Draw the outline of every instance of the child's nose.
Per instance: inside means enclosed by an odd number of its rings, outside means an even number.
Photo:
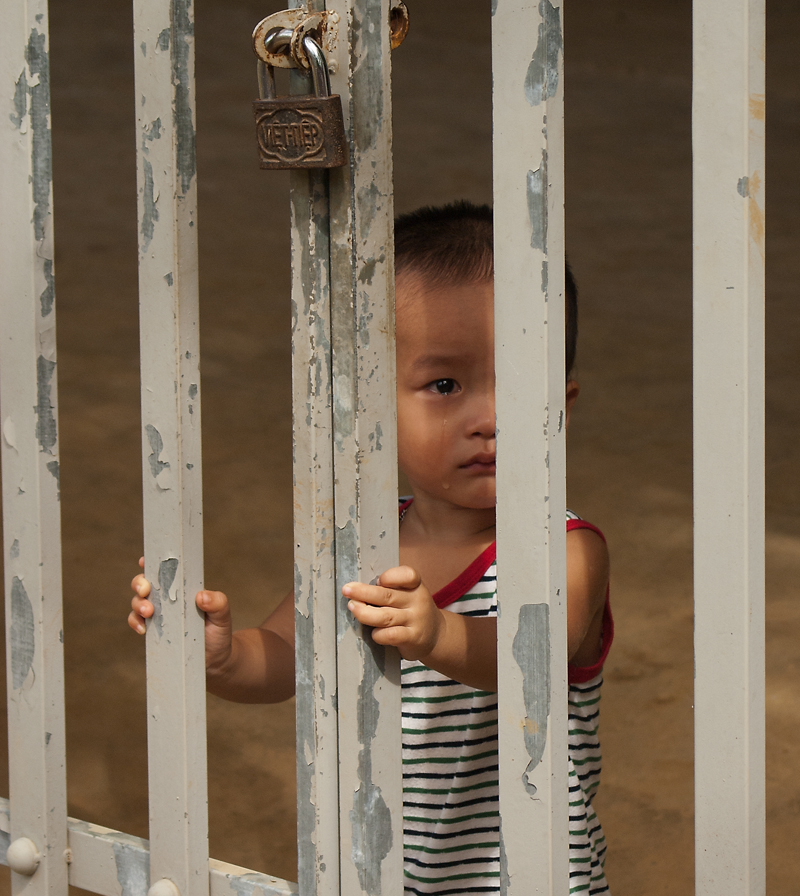
[[[486,438],[493,438],[495,434],[496,423],[494,394],[492,390],[492,393],[483,397],[476,408],[476,415],[474,419],[474,434]]]

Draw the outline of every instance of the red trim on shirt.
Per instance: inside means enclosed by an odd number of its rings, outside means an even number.
[[[598,660],[590,666],[580,666],[568,663],[568,682],[578,684],[588,682],[601,672],[613,640],[614,630],[614,624],[610,606],[609,590],[607,587],[602,626],[601,645],[601,654]],[[602,532],[595,526],[581,519],[567,519],[567,532],[577,529],[588,529],[594,532],[605,542],[605,538]]]
[[[496,559],[496,542],[493,542],[457,577],[433,595],[437,607],[441,609],[455,602],[479,582],[488,569]],[[601,672],[613,640],[614,624],[610,606],[609,593],[607,589],[602,628],[601,655],[595,664],[582,667],[569,663],[568,668],[568,682],[578,684],[588,682]],[[585,520],[568,518],[566,522],[567,532],[578,529],[588,529],[594,532],[605,542],[605,538],[601,530]],[[399,510],[401,514],[411,506],[413,498],[401,503]]]
[[[496,542],[493,542],[460,574],[448,584],[434,594],[433,598],[437,606],[441,609],[456,601],[478,583],[488,569],[496,561]]]

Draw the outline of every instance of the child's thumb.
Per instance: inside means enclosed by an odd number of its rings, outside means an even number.
[[[227,596],[223,592],[202,590],[196,596],[196,603],[199,609],[206,614],[209,621],[216,625],[230,625],[230,610]]]

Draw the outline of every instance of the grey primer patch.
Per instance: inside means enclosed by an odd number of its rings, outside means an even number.
[[[239,896],[253,896],[257,893],[263,893],[264,889],[264,880],[263,876],[257,873],[252,873],[241,875],[226,875],[226,880],[231,890]]]
[[[353,23],[354,44],[360,47],[361,53],[358,65],[353,73],[354,86],[351,95],[359,97],[363,115],[356,114],[356,119],[360,121],[362,130],[359,142],[363,152],[369,147],[375,146],[384,118],[381,67],[382,59],[381,44],[384,39],[383,30],[380,26],[380,4],[359,4],[363,14],[360,19],[356,14],[358,7],[354,7]],[[365,222],[371,222],[372,216],[366,211]],[[366,207],[359,202],[359,207],[364,216]]]
[[[12,580],[11,596],[12,616],[10,636],[11,644],[11,662],[13,687],[17,689],[21,688],[25,682],[32,665],[35,651],[34,624],[34,617],[29,597],[21,580],[15,576]]]
[[[365,263],[360,272],[358,278],[359,282],[371,285],[375,272],[378,260],[373,259]],[[383,257],[380,260],[382,261]]]
[[[507,893],[510,885],[510,880],[508,872],[508,860],[504,845],[503,826],[502,817],[499,818],[499,838],[500,868],[501,893]]]
[[[529,218],[531,226],[531,247],[547,253],[547,151],[542,149],[542,161],[540,166],[536,171],[529,170],[526,179],[526,190]]]
[[[560,9],[556,9],[548,0],[541,0],[539,7],[542,18],[538,31],[538,42],[526,75],[524,85],[526,99],[531,106],[537,106],[557,93],[558,86],[558,66],[559,56],[563,50],[563,42],[560,19]]]
[[[144,182],[143,193],[143,210],[141,228],[141,234],[143,238],[142,252],[146,252],[154,235],[155,222],[160,218],[154,194],[154,182],[152,166],[148,160],[144,158],[143,163]]]
[[[15,112],[8,117],[16,129],[20,129],[23,121],[27,113],[27,107],[28,87],[26,73],[24,69],[15,85],[14,104]]]
[[[177,600],[177,595],[171,596],[169,591],[175,579],[179,562],[177,558],[170,558],[160,561],[158,577],[160,591],[173,601]]]
[[[197,384],[192,383],[189,387],[188,392],[189,398],[193,400],[195,399],[198,393],[198,388]]]
[[[172,47],[172,80],[174,87],[174,113],[177,140],[176,159],[182,196],[188,192],[196,171],[196,139],[190,100],[190,87],[194,82],[194,74],[190,66],[190,55],[191,41],[194,31],[191,13],[192,0],[171,0],[171,26],[174,37]],[[163,31],[159,38],[159,45],[164,35]]]
[[[60,500],[60,471],[59,462],[56,460],[46,463],[47,469],[55,479],[57,484],[58,490],[58,497]]]
[[[374,662],[365,661],[358,696],[358,735],[362,748],[359,754],[358,778],[360,786],[354,794],[353,808],[350,813],[352,836],[351,858],[358,872],[361,889],[373,896],[381,896],[380,866],[392,847],[393,837],[391,815],[378,786],[372,782],[372,741],[375,737],[380,711],[378,702],[374,695],[374,688],[385,670],[385,649],[366,638],[362,641],[365,651],[371,652]]]
[[[159,35],[157,43],[157,49],[162,52],[166,52],[169,48],[170,42],[170,32],[169,28],[164,28]]]
[[[165,469],[169,468],[169,463],[159,459],[159,455],[163,449],[163,441],[160,434],[152,424],[147,424],[145,428],[152,453],[150,454],[148,459],[152,475],[155,479]]]
[[[0,854],[5,856],[7,852],[10,845],[10,836],[9,832],[4,831],[0,830]]]
[[[164,279],[168,286],[172,287],[174,282],[173,274],[171,272],[164,275]]]
[[[746,176],[739,179],[737,187],[737,190],[740,196],[745,197],[749,197],[749,177]]]
[[[56,362],[47,359],[40,355],[37,359],[37,393],[38,403],[34,410],[37,415],[36,435],[42,452],[51,453],[51,449],[55,446],[57,438],[56,422],[53,413],[54,409],[50,402],[52,378],[56,367]]]
[[[31,33],[26,50],[26,59],[33,81],[38,74],[38,83],[29,88],[32,137],[32,190],[35,206],[33,218],[35,237],[38,242],[44,241],[45,222],[50,213],[50,195],[52,179],[52,156],[49,121],[50,107],[49,59],[46,49],[46,35],[34,29]]]
[[[45,732],[45,745],[48,746],[52,736],[53,735],[49,732]]]
[[[55,299],[55,284],[53,272],[53,263],[52,259],[44,259],[43,264],[43,272],[45,280],[45,288],[40,296],[40,303],[42,316],[46,317],[52,312]]]
[[[162,132],[162,123],[161,122],[160,117],[151,122],[150,126],[143,131],[143,141],[152,142],[161,138]]]
[[[141,42],[140,47],[143,57],[146,57],[147,53],[147,47],[146,42]]]
[[[529,776],[541,761],[546,744],[548,720],[550,709],[550,647],[549,606],[545,604],[526,604],[520,608],[517,632],[512,645],[513,655],[523,674],[523,692],[526,714],[524,733],[525,748],[531,759],[522,777],[525,790],[534,797],[538,789],[529,781]]]
[[[498,4],[498,0],[492,0],[491,5],[491,14],[493,17],[496,13]]]
[[[113,847],[117,878],[121,888],[121,896],[145,896],[150,885],[149,853],[141,848],[122,843],[115,842]]]
[[[297,763],[298,844],[313,840],[315,809],[315,766],[316,742],[314,721],[311,713],[298,710],[296,735],[298,756],[307,760]],[[308,598],[308,616],[303,615],[302,611],[295,610],[295,626],[297,651],[296,660],[296,693],[297,707],[308,708],[314,704],[313,682],[314,666],[312,592]],[[314,891],[315,870],[311,861],[300,861],[298,865],[298,883],[300,892],[309,893]],[[295,595],[300,596],[301,575],[295,564]]]
[[[19,540],[15,539],[12,544],[10,550],[10,559],[17,559],[20,553],[19,544]]]
[[[154,611],[151,618],[158,634],[159,639],[163,633],[163,618],[161,598],[161,593],[160,589],[153,587],[149,598],[154,607]]]

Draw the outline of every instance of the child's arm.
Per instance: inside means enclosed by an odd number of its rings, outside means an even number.
[[[416,570],[404,565],[388,570],[379,577],[377,586],[354,582],[343,587],[343,594],[349,599],[348,608],[361,623],[373,627],[372,638],[376,643],[397,647],[403,659],[420,661],[444,675],[469,686],[483,690],[495,691],[497,686],[496,653],[496,623],[494,619],[467,617],[438,608]]]
[[[474,618],[439,609],[416,571],[408,567],[396,567],[382,574],[374,586],[353,582],[345,586],[342,593],[351,600],[347,606],[361,623],[373,627],[372,637],[378,643],[397,647],[406,660],[419,660],[442,674],[471,687],[489,691],[497,691],[496,619]],[[580,665],[591,665],[600,658],[603,613],[609,573],[608,553],[604,541],[592,530],[578,529],[567,534],[567,635],[569,660]]]
[[[602,647],[602,625],[610,572],[608,551],[605,541],[594,531],[584,528],[571,530],[567,535],[567,628],[569,661],[578,666],[591,666],[600,659]]]
[[[270,703],[283,701],[294,695],[294,610],[293,595],[287,595],[260,627],[232,632],[231,616],[227,596],[221,592],[201,591],[196,596],[196,604],[205,615],[206,682],[209,692],[228,700],[245,703]],[[154,607],[149,600],[150,582],[142,575],[137,575],[131,583],[135,594],[131,603],[132,609],[128,619],[129,626],[142,635],[145,630],[145,620],[153,615]]]

